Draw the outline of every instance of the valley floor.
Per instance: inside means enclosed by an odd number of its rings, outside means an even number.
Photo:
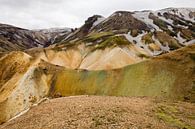
[[[32,108],[26,113],[17,118],[10,121],[1,125],[0,124],[0,129],[73,129],[77,128],[82,129],[86,129],[90,128],[94,129],[98,128],[99,129],[138,129],[179,129],[177,128],[186,129],[195,129],[195,104],[191,103],[183,102],[175,102],[163,101],[159,99],[154,99],[146,97],[122,97],[90,96],[72,96],[74,97],[69,97],[47,100],[39,105]]]

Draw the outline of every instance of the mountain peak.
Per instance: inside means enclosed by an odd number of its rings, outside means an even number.
[[[128,11],[124,11],[120,10],[122,11],[115,11],[111,16],[115,15],[116,14],[120,15],[123,14],[131,14],[133,12]]]
[[[136,18],[132,16],[133,13],[132,12],[124,11],[117,11],[114,13],[109,17],[95,27],[93,29],[97,31],[101,30],[102,31],[110,31],[126,29],[127,30],[137,29],[141,30],[145,30],[146,31],[150,29],[146,27],[148,26],[147,25],[141,21],[137,20]]]

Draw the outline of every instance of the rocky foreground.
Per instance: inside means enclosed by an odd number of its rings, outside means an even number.
[[[73,129],[77,128],[82,129],[86,129],[91,128],[96,129],[128,129],[126,128],[135,129],[186,129],[195,129],[195,104],[191,103],[183,102],[173,102],[163,101],[159,99],[153,99],[146,97],[122,97],[90,96],[74,96],[72,97],[68,97],[49,100],[46,101],[37,106],[33,107],[27,113],[0,126],[0,129]]]

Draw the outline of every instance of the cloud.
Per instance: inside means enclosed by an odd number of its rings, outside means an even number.
[[[195,0],[163,0],[165,1],[157,0],[114,0],[110,1],[100,0],[0,0],[0,23],[5,23],[15,25],[21,27],[32,29],[44,28],[57,27],[77,27],[81,26],[88,17],[93,15],[98,14],[102,15],[106,17],[110,15],[114,12],[120,10],[126,10],[130,11],[139,10],[146,10],[144,9],[156,10],[169,7],[191,7],[195,4]]]

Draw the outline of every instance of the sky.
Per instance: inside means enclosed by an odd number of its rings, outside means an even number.
[[[151,10],[157,10],[170,7],[189,7],[193,8],[195,5],[195,0],[0,0],[0,23],[9,24],[24,28],[31,29],[38,29],[58,27],[70,27],[72,28],[79,27],[84,23],[87,18],[96,14],[103,15],[101,16],[107,17],[116,11],[128,11]]]

